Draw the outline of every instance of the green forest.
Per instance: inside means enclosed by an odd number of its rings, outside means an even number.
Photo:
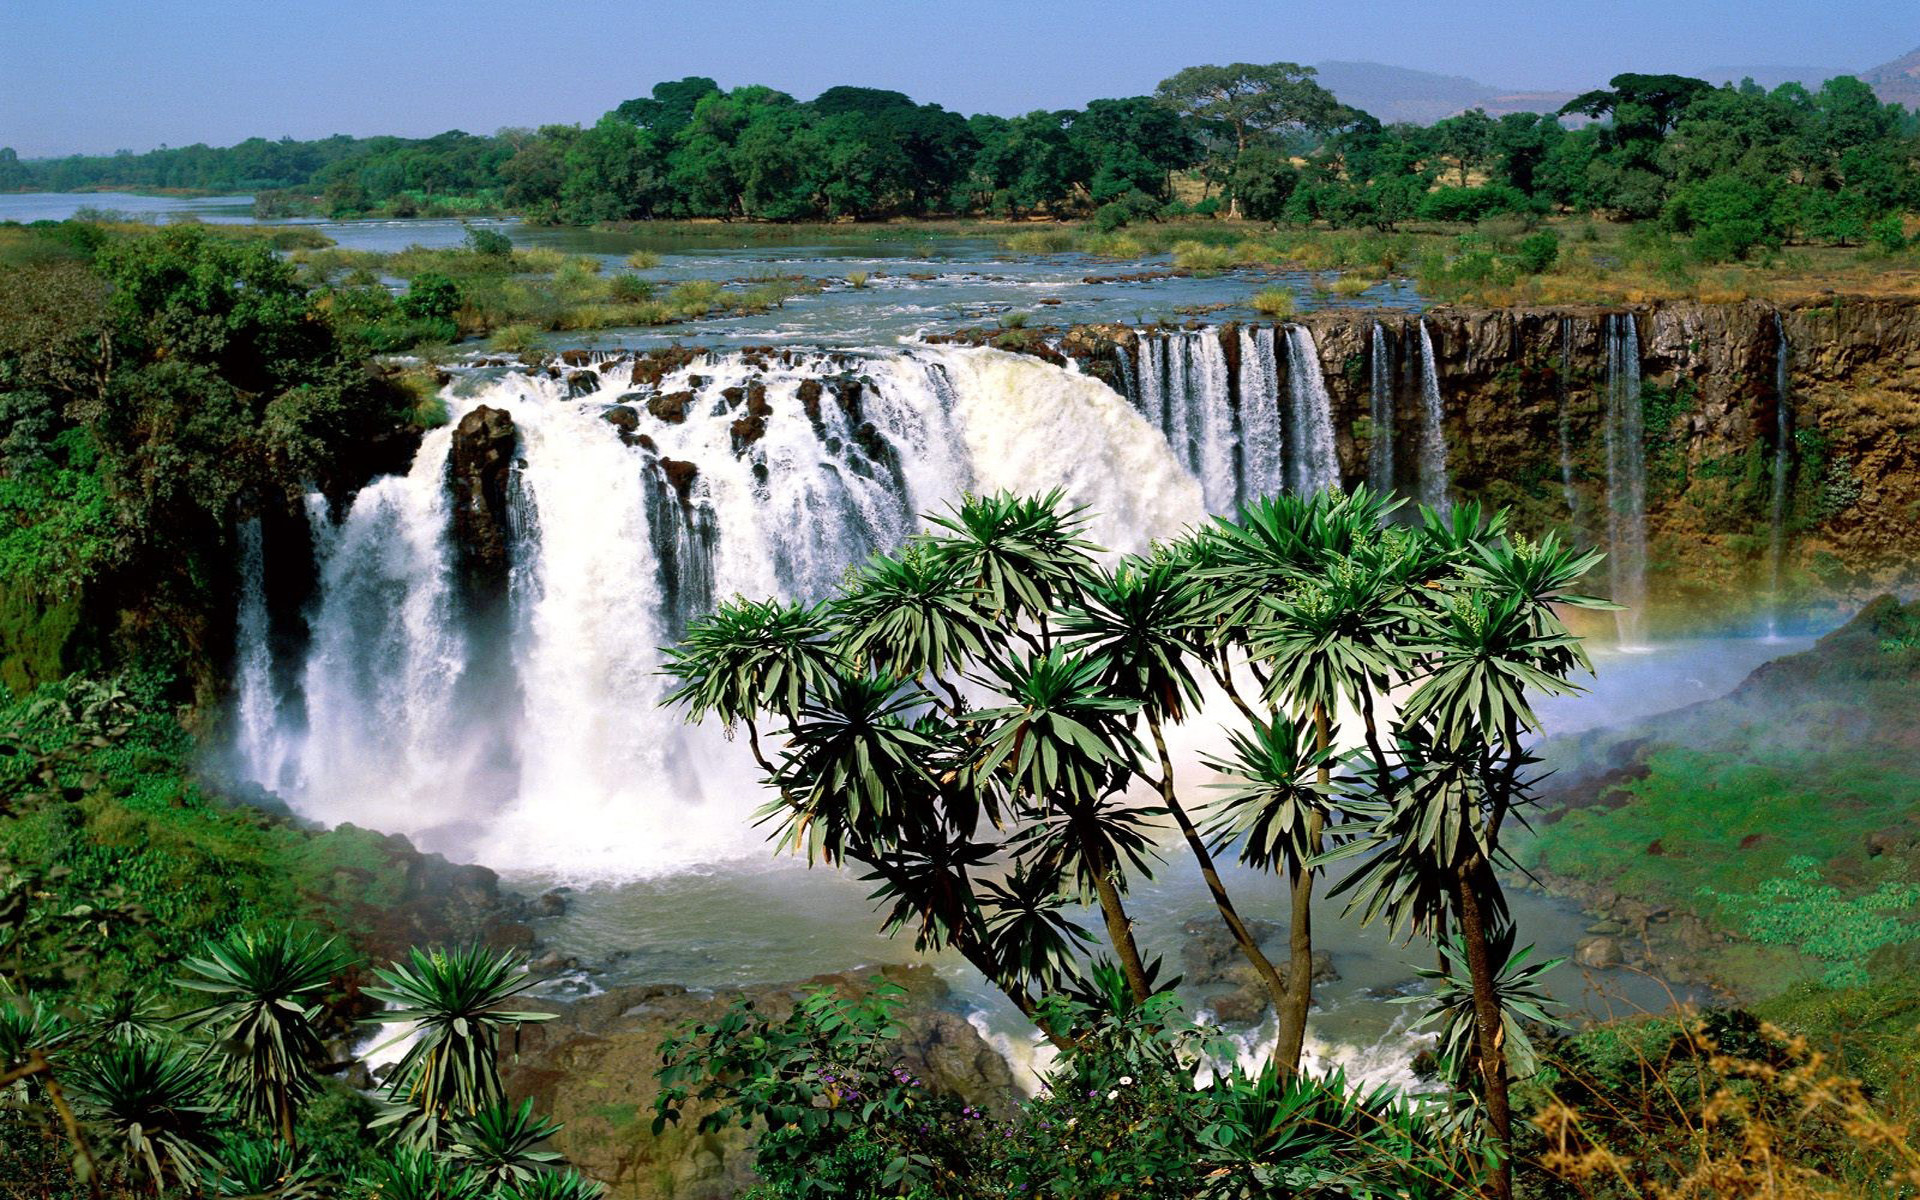
[[[423,139],[334,137],[310,142],[251,140],[223,150],[200,145],[134,154],[27,161],[0,149],[0,190],[158,189],[258,193],[261,215],[314,212],[337,217],[510,210],[537,221],[573,223],[680,218],[789,222],[963,215],[1097,217],[1109,224],[1222,211],[1265,220],[1386,228],[1411,219],[1466,220],[1507,212],[1585,212],[1632,220],[1662,218],[1681,232],[1708,226],[1737,250],[1797,236],[1857,242],[1887,215],[1920,206],[1920,118],[1843,75],[1813,91],[1797,84],[1719,86],[1680,75],[1621,74],[1552,114],[1464,112],[1429,125],[1387,124],[1338,102],[1304,66],[1279,63],[1189,67],[1161,82],[1154,95],[1092,100],[1082,109],[965,117],[894,91],[841,85],[807,102],[762,85],[723,89],[705,76],[661,83],[586,126],[557,125],[477,135],[454,131]],[[1199,190],[1174,186],[1191,175]]]

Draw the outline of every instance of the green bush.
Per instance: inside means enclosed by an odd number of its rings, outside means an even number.
[[[467,231],[465,242],[467,249],[474,254],[489,257],[507,257],[513,253],[513,243],[507,235],[495,229],[481,226],[470,226]]]
[[[1542,231],[1526,237],[1518,245],[1516,257],[1523,271],[1529,274],[1540,274],[1551,268],[1559,258],[1560,244],[1558,236],[1551,231]]]

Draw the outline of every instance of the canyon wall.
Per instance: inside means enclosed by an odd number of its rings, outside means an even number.
[[[1609,333],[1630,313],[1637,333],[1649,592],[1668,622],[1768,605],[1776,588],[1790,606],[1850,601],[1920,580],[1920,300],[1835,297],[1799,304],[1677,302],[1639,307],[1437,308],[1423,315],[1345,309],[1312,313],[1297,322],[1312,332],[1332,410],[1342,479],[1349,486],[1368,479],[1376,437],[1375,346],[1385,347],[1396,479],[1402,492],[1415,496],[1422,424],[1420,325],[1425,322],[1440,397],[1451,495],[1512,506],[1524,529],[1571,527],[1579,539],[1605,545],[1611,505],[1608,465]],[[1131,387],[1141,339],[1165,332],[1121,326],[1089,326],[1032,335],[1021,349],[1077,365],[1123,391]],[[1230,360],[1241,340],[1230,325],[1219,334]]]

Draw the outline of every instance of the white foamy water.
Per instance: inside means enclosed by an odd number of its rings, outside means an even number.
[[[599,390],[571,400],[560,381],[516,372],[454,386],[447,397],[454,420],[483,404],[509,413],[520,436],[511,481],[513,567],[503,645],[477,632],[460,591],[447,478],[451,428],[428,434],[410,472],[371,483],[337,520],[316,502],[313,522],[321,585],[309,615],[313,646],[301,668],[303,720],[271,705],[265,609],[252,582],[242,600],[237,757],[246,776],[279,789],[303,815],[406,833],[428,848],[504,867],[560,872],[573,879],[640,878],[761,850],[749,817],[759,802],[751,768],[718,728],[691,728],[663,707],[662,651],[690,618],[730,594],[812,600],[827,595],[848,568],[919,529],[921,515],[973,490],[1062,491],[1088,510],[1093,538],[1113,551],[1134,551],[1203,519],[1201,488],[1126,401],[1095,379],[997,350],[925,347],[884,355],[711,356],[670,374],[647,394],[686,394],[685,420],[661,420],[627,392],[626,363],[605,363]],[[764,435],[738,446],[735,424],[752,404],[765,413]],[[625,396],[638,415],[628,438],[603,415]],[[667,459],[696,468],[683,497],[661,469]],[[243,559],[257,561],[258,530],[243,533]]]

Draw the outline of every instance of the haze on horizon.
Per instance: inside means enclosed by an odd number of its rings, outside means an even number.
[[[291,0],[271,8],[233,0],[198,0],[187,10],[129,0],[17,0],[0,10],[0,42],[13,51],[0,81],[0,143],[30,157],[330,134],[423,136],[456,128],[476,133],[549,123],[586,123],[660,80],[700,73],[729,86],[761,82],[806,99],[837,83],[889,88],[959,111],[1011,114],[1145,92],[1182,66],[1205,62],[1365,60],[1527,90],[1581,90],[1624,70],[1716,73],[1736,63],[1859,72],[1920,46],[1920,21],[1911,0],[1841,0],[1810,19],[1805,6],[1774,0],[1614,0],[1601,12],[1537,0],[1492,4],[1390,0],[1349,5],[1061,0],[1046,5],[984,0],[961,6],[918,0],[824,0],[806,5],[747,0],[708,0],[703,4],[591,0],[540,7],[489,0],[419,0],[407,6]]]

